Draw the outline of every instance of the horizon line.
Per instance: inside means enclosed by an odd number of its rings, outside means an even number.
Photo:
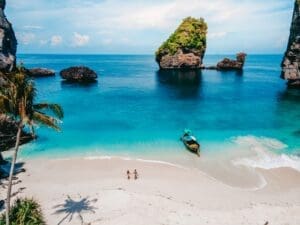
[[[146,53],[17,53],[17,57],[19,55],[106,55],[110,56],[108,55],[130,56],[130,55],[135,56],[155,56],[155,52],[154,54]],[[284,53],[245,53],[248,55],[284,55]],[[222,56],[227,55],[233,56],[231,55],[235,55],[238,53],[210,53],[204,55],[205,58],[205,55],[218,55]]]

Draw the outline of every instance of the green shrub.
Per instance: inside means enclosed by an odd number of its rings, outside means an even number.
[[[10,221],[11,225],[45,225],[45,223],[41,209],[40,205],[35,201],[35,200],[26,198],[24,199],[17,199],[13,205],[10,212]],[[5,213],[1,215],[0,220],[0,225],[5,225]]]
[[[197,19],[190,17],[186,17],[182,22],[176,30],[161,46],[156,52],[156,57],[159,57],[163,55],[168,54],[174,55],[178,49],[188,49],[201,53],[205,51],[206,47],[206,43],[207,25],[203,18]]]

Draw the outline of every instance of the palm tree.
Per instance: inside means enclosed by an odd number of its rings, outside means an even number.
[[[35,86],[32,80],[27,77],[23,68],[19,68],[15,72],[8,74],[4,75],[5,83],[0,89],[0,113],[4,113],[12,118],[17,121],[18,127],[13,157],[12,159],[9,178],[7,194],[6,205],[6,225],[10,224],[9,218],[10,210],[10,202],[12,187],[12,180],[14,172],[20,141],[22,130],[24,126],[28,126],[32,128],[37,124],[45,125],[58,131],[60,130],[58,125],[60,120],[59,119],[63,118],[63,111],[61,107],[57,104],[51,104],[45,103],[35,104],[34,101],[36,95],[36,91]],[[52,113],[49,115],[45,114],[48,112]]]

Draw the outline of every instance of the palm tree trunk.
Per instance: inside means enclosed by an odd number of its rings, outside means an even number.
[[[12,184],[12,180],[14,173],[15,165],[17,157],[20,141],[21,134],[22,128],[22,126],[21,121],[20,124],[18,126],[18,130],[16,140],[15,148],[12,161],[10,170],[8,186],[6,202],[6,225],[10,225],[9,217],[10,211],[10,202],[11,198]]]

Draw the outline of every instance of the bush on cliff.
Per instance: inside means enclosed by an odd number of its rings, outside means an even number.
[[[190,17],[186,17],[182,22],[176,30],[161,46],[156,53],[156,57],[158,58],[163,55],[169,54],[173,55],[180,49],[188,51],[189,50],[197,54],[200,54],[205,51],[206,47],[206,43],[207,25],[203,18],[197,19]]]

